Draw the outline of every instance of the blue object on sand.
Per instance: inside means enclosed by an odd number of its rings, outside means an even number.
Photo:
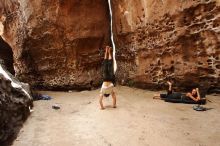
[[[193,109],[197,111],[204,111],[208,110],[204,107],[200,105],[195,105],[197,106],[193,106]]]
[[[51,100],[53,98],[47,95],[37,94],[36,94],[34,95],[33,96],[34,100]]]
[[[40,99],[44,100],[48,100],[52,99],[50,96],[46,95],[41,95],[42,98]]]

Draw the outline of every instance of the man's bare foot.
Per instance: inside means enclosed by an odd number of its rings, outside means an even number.
[[[161,99],[160,96],[154,96],[153,99]]]
[[[153,99],[157,99],[155,98],[160,97],[160,94],[154,94]]]
[[[116,104],[115,106],[114,104],[113,108],[117,108]]]
[[[100,110],[104,110],[106,108],[102,107],[101,106]]]

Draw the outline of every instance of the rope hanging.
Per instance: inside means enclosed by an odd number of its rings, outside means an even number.
[[[110,18],[111,16],[110,21],[111,35],[111,39],[113,51],[113,63],[114,67],[113,65],[114,69],[114,75],[116,72],[117,68],[117,64],[115,56],[116,53],[114,40],[113,33],[113,28],[112,13],[111,0],[108,0],[110,14]]]

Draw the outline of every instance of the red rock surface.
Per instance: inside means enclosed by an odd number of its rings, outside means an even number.
[[[170,0],[132,0],[128,1],[124,0],[113,0],[114,11],[114,30],[117,49],[117,58],[119,67],[118,74],[118,79],[125,84],[146,88],[160,88],[166,79],[173,79],[178,87],[187,87],[198,86],[207,89],[212,89],[216,87],[220,88],[220,1],[211,0],[192,0],[188,1]]]
[[[110,23],[108,5],[107,1],[99,0],[40,0],[18,0],[14,1],[2,0],[0,4],[2,9],[2,16],[6,17],[4,24],[4,37],[13,49],[15,63],[14,64],[16,76],[23,81],[37,86],[56,89],[61,88],[67,89],[70,88],[89,88],[92,86],[97,86],[101,80],[100,71],[101,60],[103,59],[100,49],[105,45],[109,44],[110,36]]]
[[[112,0],[114,27],[114,33],[117,51],[118,69],[117,75],[118,81],[122,84],[146,88],[161,88],[165,80],[170,79],[174,80],[178,87],[202,86],[207,89],[219,88],[220,84],[220,30],[220,4],[219,0],[129,0]],[[110,28],[108,7],[107,0],[34,0],[30,1],[26,0],[1,0],[0,3],[2,12],[1,16],[7,17],[4,22],[5,30],[4,37],[13,49],[15,63],[14,64],[16,75],[23,81],[28,82],[34,85],[52,88],[89,88],[98,85],[101,80],[100,71],[102,56],[99,49],[105,44],[109,44],[110,36],[109,32]]]

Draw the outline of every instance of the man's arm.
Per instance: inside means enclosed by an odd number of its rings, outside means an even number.
[[[199,99],[194,97],[193,97],[191,93],[187,93],[186,96],[197,102]]]
[[[171,94],[172,92],[172,83],[169,81],[167,81],[167,82],[169,86],[168,90],[168,94]]]
[[[196,88],[198,98],[197,96],[198,101],[199,100],[201,99],[200,95],[199,90],[200,89]]]

